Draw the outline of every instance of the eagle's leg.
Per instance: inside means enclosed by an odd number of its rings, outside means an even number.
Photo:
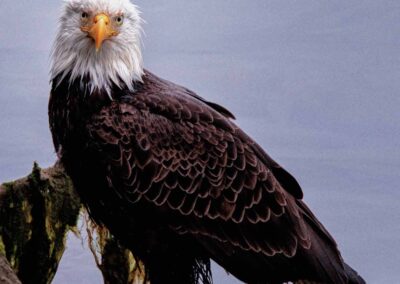
[[[178,284],[211,284],[212,282],[210,266],[210,259],[197,259],[193,257],[183,255],[180,252],[172,251],[167,255],[153,255],[152,259],[146,263],[148,270],[149,279],[151,284],[167,284],[171,283]]]

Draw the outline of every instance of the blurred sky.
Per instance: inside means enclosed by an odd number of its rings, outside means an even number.
[[[400,192],[399,185],[400,168],[400,1],[381,0],[299,1],[234,0],[228,1],[202,0],[167,0],[153,1],[137,0],[145,20],[144,55],[146,68],[163,77],[186,86],[208,99],[224,105],[235,113],[239,124],[299,180],[305,193],[305,200],[337,240],[345,260],[362,274],[369,283],[400,283]],[[35,159],[43,166],[50,166],[55,160],[47,119],[47,105],[49,90],[49,51],[55,34],[61,1],[49,0],[0,0],[0,114],[0,182],[27,175]],[[82,248],[79,240],[69,237],[69,246],[54,283],[101,283],[101,278],[87,250]],[[234,283],[222,270],[217,269],[215,283]]]

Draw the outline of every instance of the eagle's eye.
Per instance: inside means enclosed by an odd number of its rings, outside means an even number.
[[[81,19],[84,20],[88,19],[89,16],[87,12],[82,12],[81,15]]]
[[[119,15],[120,16],[116,16],[114,19],[115,23],[120,26],[122,25],[124,21],[124,17],[123,15]]]

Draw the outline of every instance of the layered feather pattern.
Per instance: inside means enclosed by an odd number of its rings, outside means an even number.
[[[84,186],[78,186],[95,218],[115,229],[116,235],[122,235],[123,228],[119,228],[108,216],[116,213],[104,211],[120,211],[119,216],[128,223],[140,217],[134,212],[151,212],[150,216],[158,216],[148,221],[157,224],[141,224],[133,234],[140,234],[150,228],[155,235],[154,227],[166,228],[165,242],[173,252],[178,249],[169,237],[187,241],[198,248],[190,252],[190,247],[181,247],[194,259],[201,257],[213,259],[238,278],[249,283],[282,283],[286,281],[312,281],[320,283],[350,283],[342,260],[333,239],[301,200],[303,194],[300,187],[294,178],[266,154],[255,142],[232,122],[233,115],[222,107],[206,101],[187,89],[161,79],[146,71],[143,81],[135,86],[136,91],[114,89],[112,102],[100,94],[91,96],[90,100],[80,94],[80,85],[68,87],[61,85],[53,90],[50,106],[51,125],[56,148],[60,149],[62,158],[72,175],[84,179],[86,171],[94,176],[94,168],[99,168],[98,192],[90,194]],[[144,242],[127,241],[131,248],[141,251],[141,246],[146,243],[145,251],[156,250],[160,238],[158,234],[151,244]],[[67,104],[70,112],[79,112],[81,116],[64,115],[61,110]],[[72,146],[66,142],[75,137],[78,142]],[[72,103],[70,97],[81,97]],[[109,196],[101,199],[100,195]]]

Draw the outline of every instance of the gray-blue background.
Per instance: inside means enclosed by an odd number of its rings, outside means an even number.
[[[399,0],[283,1],[255,0],[251,1],[179,0],[146,1],[139,0],[146,23],[145,27],[144,50],[146,67],[161,76],[189,87],[208,99],[223,104],[235,113],[239,124],[295,176],[303,186],[306,201],[335,237],[346,260],[364,276],[369,283],[400,283],[400,192],[398,187],[400,164],[399,144],[400,134],[400,4]],[[47,0],[0,0],[0,182],[23,176],[30,171],[33,159],[43,166],[50,166],[55,161],[47,120],[49,52],[56,27],[61,1]],[[102,283],[89,254],[74,237],[70,237],[68,249],[54,283]],[[215,283],[234,283],[218,269]]]

